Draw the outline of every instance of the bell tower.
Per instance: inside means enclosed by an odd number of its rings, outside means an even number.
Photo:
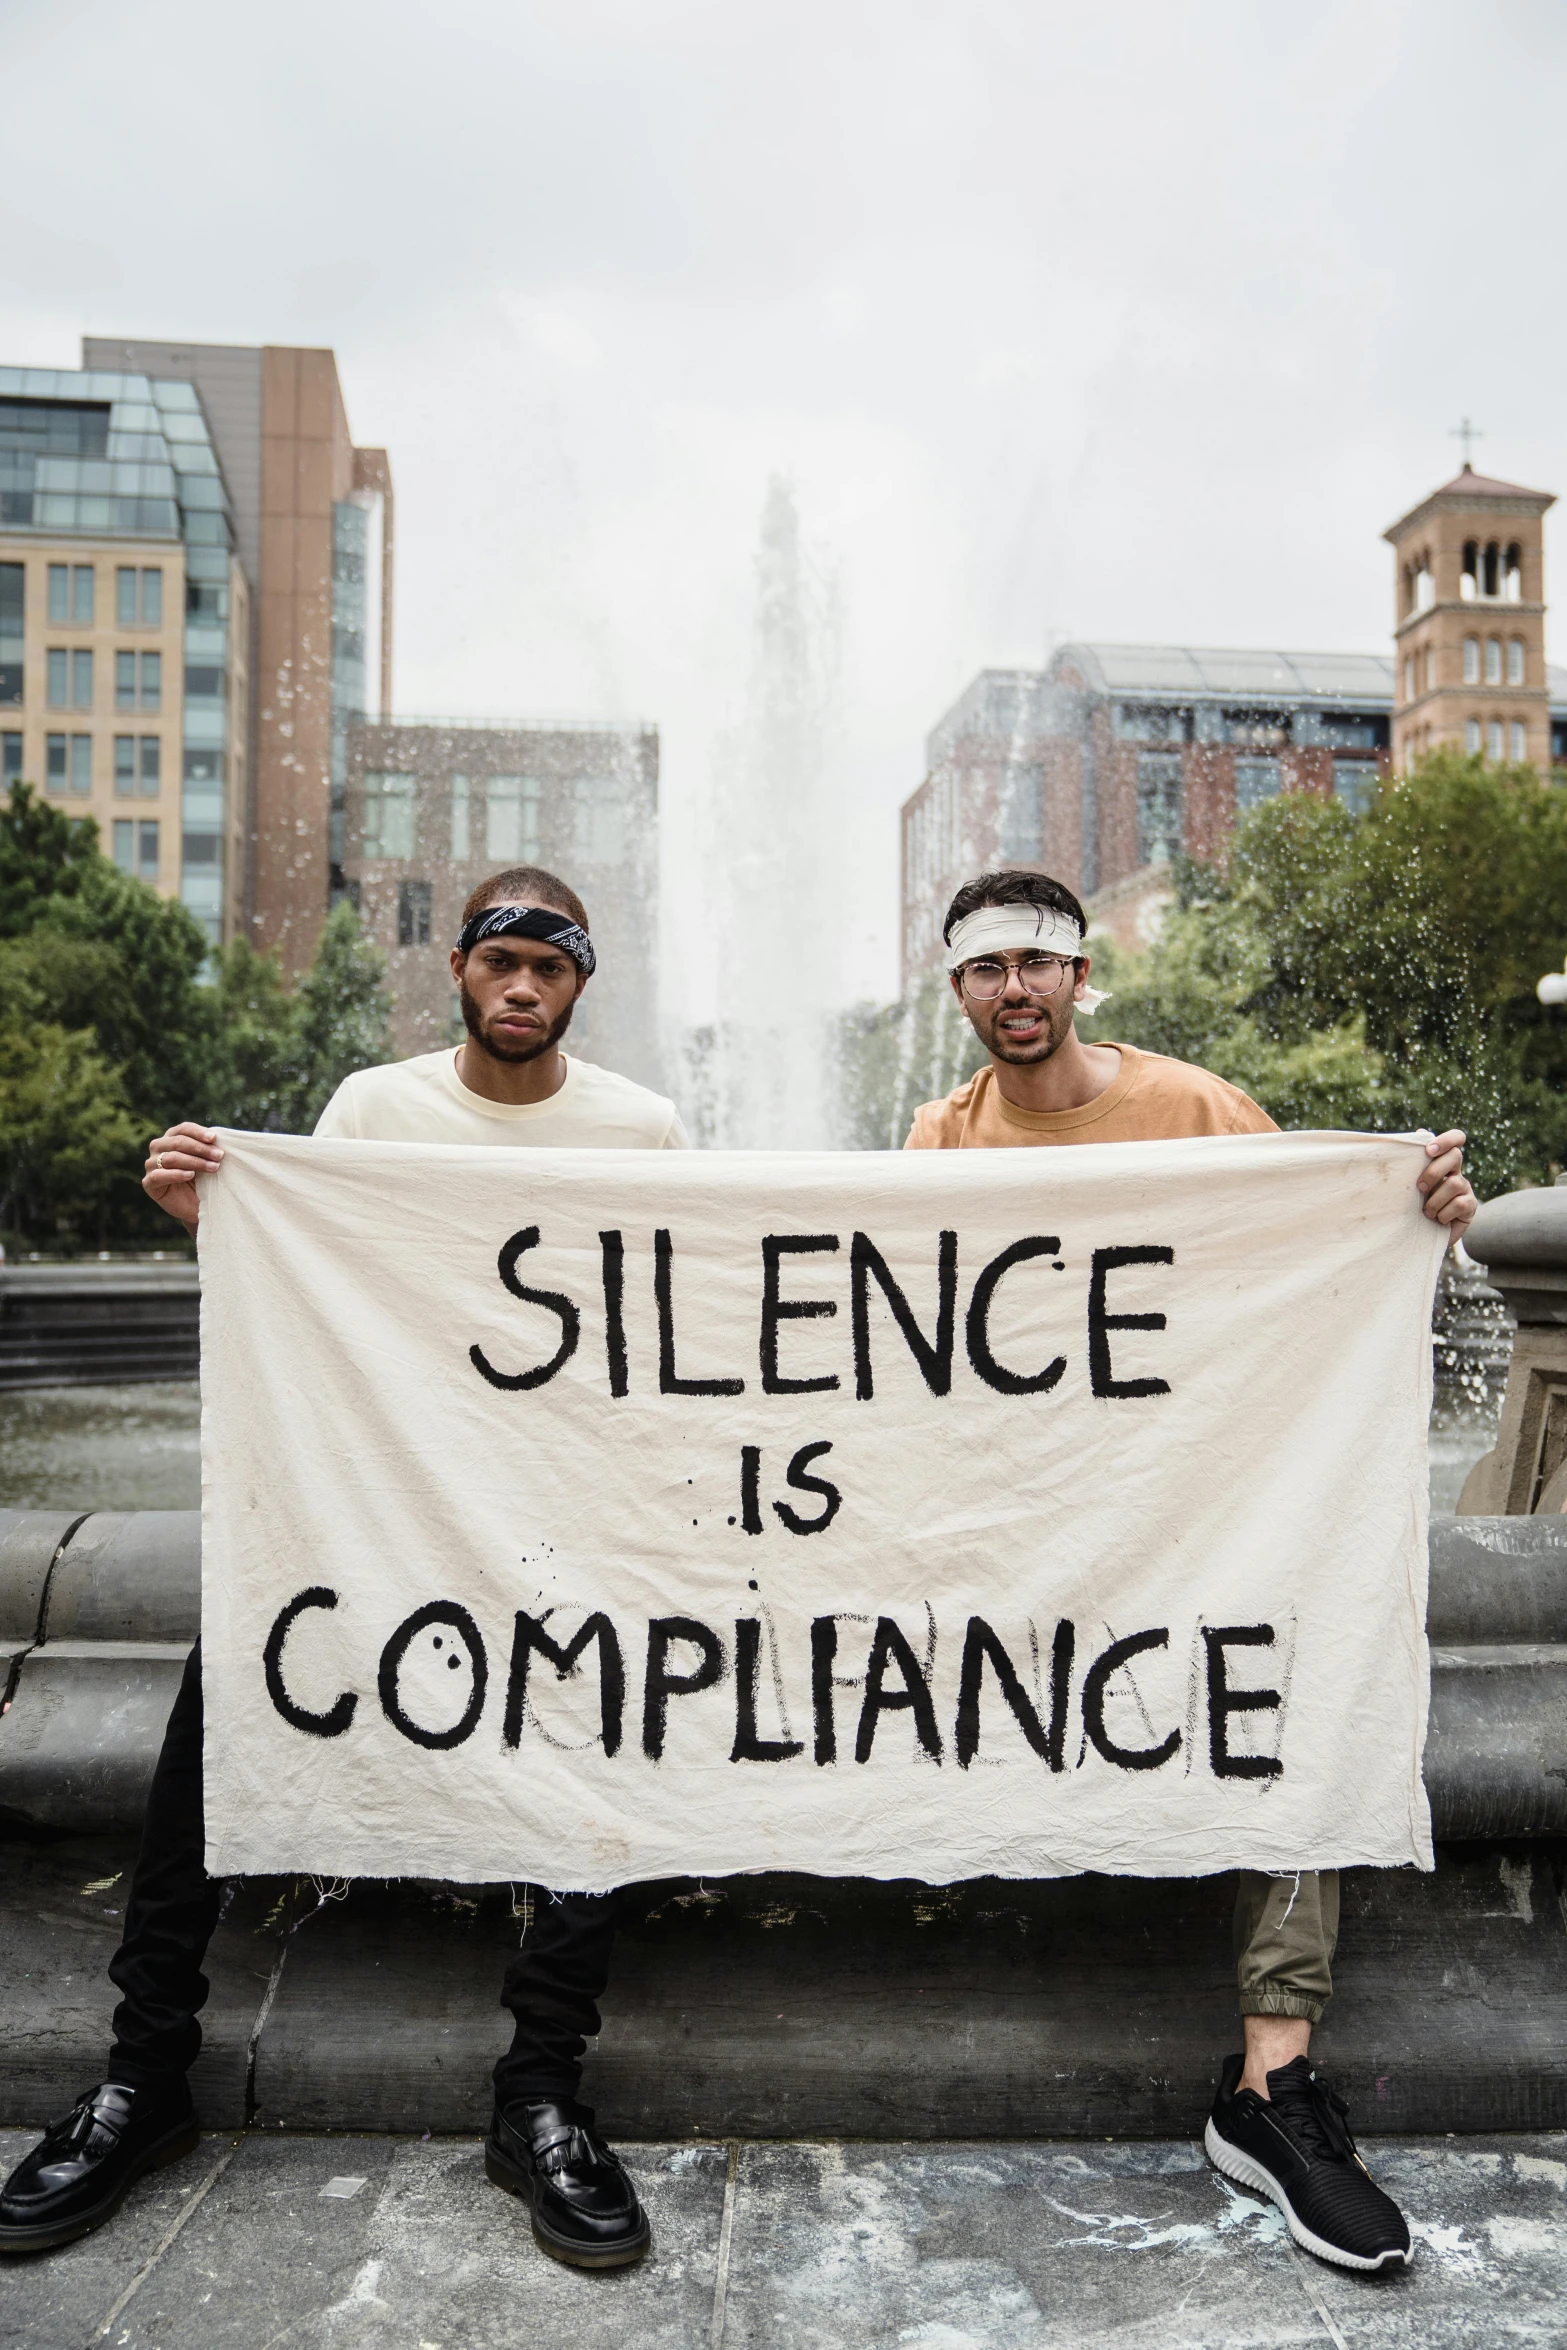
[[[1542,774],[1550,773],[1550,722],[1544,639],[1543,519],[1556,497],[1476,474],[1466,458],[1459,475],[1428,496],[1382,535],[1395,549],[1395,684],[1392,749],[1394,770],[1400,772],[1438,744],[1499,761],[1531,763]]]

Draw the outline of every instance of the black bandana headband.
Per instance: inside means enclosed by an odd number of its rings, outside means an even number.
[[[558,947],[576,961],[584,977],[592,975],[597,963],[594,948],[587,931],[564,914],[550,908],[503,905],[480,910],[463,926],[457,942],[457,951],[465,955],[484,939],[500,936],[529,937]]]

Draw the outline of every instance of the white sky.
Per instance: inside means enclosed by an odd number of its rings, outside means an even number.
[[[923,734],[981,666],[1039,663],[1056,636],[1378,650],[1388,642],[1391,556],[1380,529],[1458,465],[1449,430],[1467,410],[1485,429],[1476,464],[1529,485],[1567,487],[1567,312],[1547,256],[1561,246],[1565,11],[1545,0],[1320,0],[1303,10],[1213,0],[542,0],[198,7],[171,0],[0,0],[0,67],[7,93],[0,361],[76,366],[81,332],[335,346],[356,439],[390,448],[399,504],[396,706],[402,713],[649,715],[663,728],[667,878],[685,896],[715,732],[739,716],[746,678],[753,546],[769,473],[793,480],[809,538],[840,576],[846,613],[847,795],[833,857],[850,878],[853,992],[895,993],[896,805],[921,780]]]

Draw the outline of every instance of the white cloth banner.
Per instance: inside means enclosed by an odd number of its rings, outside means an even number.
[[[1428,1690],[1425,1614],[1430,1303],[1445,1236],[1418,1212],[1418,1142],[1342,1134],[1233,1137],[1047,1150],[820,1155],[494,1150],[225,1134],[226,1164],[201,1195],[207,1868],[534,1882],[589,1890],[672,1873],[781,1869],[926,1879],[1432,1863],[1421,1763]]]

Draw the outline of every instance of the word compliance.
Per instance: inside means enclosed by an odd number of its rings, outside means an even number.
[[[1442,1239],[1417,1213],[1418,1145],[1384,1137],[1266,1135],[1052,1152],[838,1156],[514,1152],[234,1136],[202,1209],[208,1868],[526,1878],[589,1888],[675,1871],[787,1868],[928,1878],[1430,1861],[1424,1792],[1424,1496],[1430,1300]]]

